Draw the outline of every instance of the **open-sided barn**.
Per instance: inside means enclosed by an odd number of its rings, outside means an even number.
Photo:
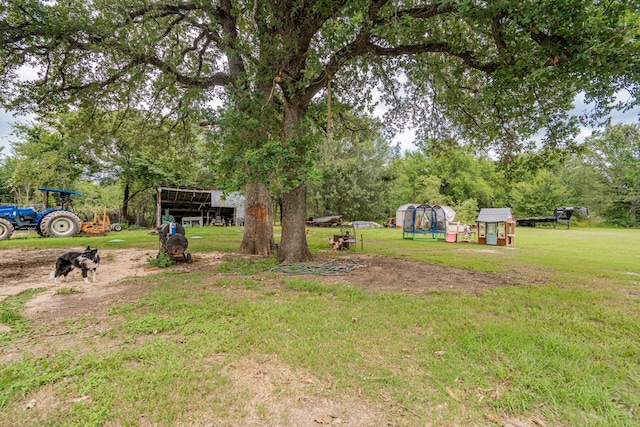
[[[236,225],[244,223],[245,209],[244,195],[236,192],[225,195],[221,190],[213,190],[171,187],[157,187],[157,199],[156,219],[157,227],[163,222],[163,218],[173,217],[175,221],[187,226],[196,225],[220,225],[224,222],[225,226],[231,224]]]

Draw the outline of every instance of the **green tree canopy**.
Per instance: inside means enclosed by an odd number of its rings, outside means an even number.
[[[313,169],[316,176],[314,181],[309,184],[309,200],[310,214],[320,214],[329,213],[342,215],[345,220],[377,220],[385,218],[392,207],[389,203],[390,185],[391,178],[387,171],[387,166],[392,157],[393,151],[389,144],[383,137],[381,133],[382,124],[378,121],[362,115],[357,115],[345,108],[336,109],[332,124],[330,137],[318,148],[318,159]]]
[[[46,186],[73,189],[74,184],[82,178],[106,185],[116,182],[123,188],[120,209],[122,221],[134,222],[134,217],[129,215],[128,204],[135,195],[157,185],[189,185],[202,168],[198,161],[198,138],[194,134],[194,127],[183,120],[178,128],[169,119],[159,123],[142,116],[137,110],[129,110],[123,115],[96,110],[89,111],[81,109],[73,112],[53,114],[38,118],[30,124],[16,126],[16,134],[19,140],[13,144],[13,155],[11,159],[11,177],[7,183],[16,195],[30,196],[35,194],[36,188]],[[18,197],[20,203],[28,203],[28,197]]]
[[[601,195],[606,204],[603,208],[605,216],[612,222],[626,226],[638,227],[640,220],[640,124],[620,125],[609,126],[605,131],[597,132],[587,139],[586,163],[599,171],[601,181],[606,189],[606,193]]]
[[[535,174],[531,174],[526,176],[514,185],[510,193],[511,205],[513,208],[513,213],[516,218],[523,217],[547,217],[552,215],[555,208],[561,206],[565,206],[570,204],[567,198],[569,194],[568,190],[562,182],[557,174],[549,170],[541,170]]]
[[[13,160],[7,157],[0,157],[0,203],[9,203],[13,201],[13,198],[11,189],[10,180],[12,175],[13,165]]]
[[[158,120],[148,117],[139,110],[129,109],[121,114],[95,109],[90,110],[80,109],[76,112],[64,115],[69,133],[73,134],[79,149],[86,153],[93,163],[87,163],[87,170],[91,177],[104,183],[117,182],[124,188],[120,211],[121,221],[136,222],[127,207],[133,197],[146,190],[161,185],[188,185],[201,168],[197,152],[199,138],[192,122],[188,120],[182,120],[176,123],[169,118]]]
[[[19,141],[12,144],[12,173],[9,183],[20,204],[27,204],[32,202],[31,198],[37,196],[37,187],[49,187],[69,189],[74,182],[81,177],[85,169],[85,158],[80,148],[62,124],[55,120],[45,120],[37,123],[16,126],[15,131]]]
[[[403,157],[394,160],[390,169],[396,177],[394,185],[394,192],[402,195],[399,205],[409,202],[451,205],[458,210],[465,204],[465,210],[469,210],[468,206],[483,207],[491,207],[502,206],[506,201],[506,194],[508,190],[502,172],[497,168],[496,163],[485,156],[474,153],[469,147],[459,146],[451,140],[437,143],[448,148],[441,150],[424,150],[408,153]],[[435,140],[429,143],[434,144]]]

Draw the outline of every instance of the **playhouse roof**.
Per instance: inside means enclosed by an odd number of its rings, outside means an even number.
[[[512,213],[510,208],[483,208],[480,212],[477,219],[478,222],[504,222],[509,219],[513,219]]]

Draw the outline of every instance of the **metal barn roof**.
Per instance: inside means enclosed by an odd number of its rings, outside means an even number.
[[[177,208],[199,209],[211,206],[211,190],[194,189],[171,187],[159,187],[158,189],[161,196],[161,202],[162,206]]]

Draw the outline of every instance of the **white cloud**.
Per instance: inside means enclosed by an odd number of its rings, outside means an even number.
[[[11,125],[30,120],[33,116],[25,116],[15,117],[10,113],[0,108],[0,147],[4,147],[1,153],[7,156],[11,143],[16,140],[11,134]],[[611,113],[611,120],[613,124],[619,124],[638,123],[640,115],[640,106],[625,112],[621,111],[615,111]],[[410,128],[394,136],[393,143],[399,143],[402,151],[415,151],[416,147],[413,143],[416,133],[415,129]],[[576,98],[573,114],[578,115],[588,112],[592,105],[585,104],[584,100],[584,96],[580,95]],[[375,110],[374,115],[381,118],[388,109],[378,98]],[[576,139],[581,141],[592,134],[595,129],[583,127]],[[35,70],[27,70],[22,73],[24,80],[35,78],[36,74]],[[629,93],[620,93],[617,98],[621,101],[626,101],[629,97]]]
[[[640,107],[625,111],[617,110],[611,112],[610,116],[612,124],[628,124],[640,122]],[[394,137],[393,143],[400,143],[402,151],[415,151],[416,147],[413,143],[416,133],[415,129],[408,129]],[[588,113],[593,108],[593,104],[585,104],[583,94],[579,94],[576,98],[574,103],[575,107],[570,113],[577,116]],[[576,141],[584,141],[584,139],[592,135],[594,131],[599,130],[589,127],[581,127],[579,132],[576,136]],[[617,101],[622,101],[626,102],[630,100],[629,92],[623,91],[616,96]],[[378,104],[375,113],[381,118],[386,110],[383,104]],[[541,132],[534,136],[533,140],[541,141],[543,133]]]
[[[416,129],[408,129],[398,134],[393,138],[393,143],[400,143],[401,152],[410,151],[414,151],[418,148],[413,143],[416,137]]]
[[[11,144],[11,130],[12,132],[11,124],[15,122],[13,116],[8,112],[0,108],[0,147],[4,147],[0,152],[1,153],[7,155]]]
[[[3,147],[0,153],[0,155],[8,155],[11,145],[11,143],[17,141],[16,137],[12,133],[12,125],[29,122],[28,121],[36,117],[32,115],[22,115],[15,117],[12,113],[0,108],[0,147]]]
[[[581,126],[579,134],[576,136],[576,140],[579,141],[584,141],[585,139],[593,134],[594,130],[590,128],[582,127]]]
[[[12,142],[15,142],[15,137],[11,135],[12,131],[12,125],[30,120],[31,115],[16,117],[10,112],[0,108],[0,147],[4,148],[0,151],[0,155],[7,155]],[[39,69],[24,65],[16,71],[21,81],[26,81],[35,80],[38,76]]]

